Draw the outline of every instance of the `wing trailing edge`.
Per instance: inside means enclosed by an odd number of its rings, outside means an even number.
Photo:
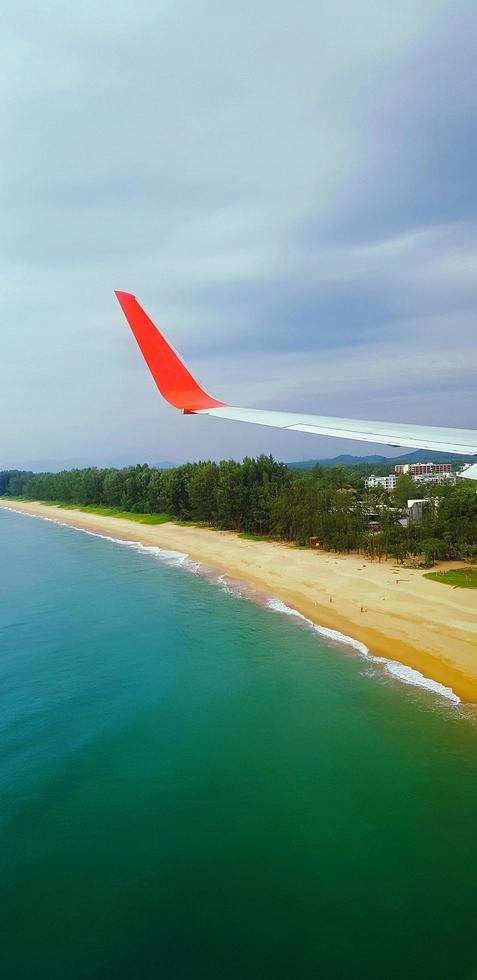
[[[224,419],[276,427],[287,430],[407,448],[427,449],[433,452],[448,452],[465,455],[477,455],[477,430],[370,421],[245,408],[231,406],[212,397],[198,384],[174,349],[155,326],[132,294],[116,290],[116,296],[144,357],[156,384],[166,401],[185,414],[204,414]],[[462,475],[477,480],[477,462]]]

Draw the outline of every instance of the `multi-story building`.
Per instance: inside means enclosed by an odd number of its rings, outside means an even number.
[[[395,489],[396,485],[396,476],[392,474],[385,476],[377,476],[373,474],[365,480],[365,487],[368,489],[373,489],[377,487],[381,487],[389,491]]]
[[[415,483],[423,484],[445,482],[455,486],[457,479],[457,475],[452,472],[444,472],[442,473],[415,475],[411,476]]]
[[[421,476],[442,475],[452,473],[452,463],[438,463],[429,462],[425,463],[403,464],[396,464],[394,468],[396,475],[407,474],[413,476]]]
[[[411,476],[414,482],[418,484],[426,484],[444,482],[454,485],[457,481],[457,475],[452,472],[452,463],[446,463],[440,464],[426,463],[424,464],[397,464],[395,467],[395,473],[384,476],[376,476],[374,473],[365,480],[365,485],[366,489],[372,489],[381,487],[388,491],[394,490],[396,487],[397,476],[404,474]]]

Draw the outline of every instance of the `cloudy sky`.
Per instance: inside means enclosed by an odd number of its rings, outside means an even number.
[[[286,460],[373,451],[373,447],[202,418],[181,418],[160,399],[112,294],[115,288],[134,292],[209,391],[234,404],[388,420],[476,427],[477,323],[477,78],[475,2],[430,0],[241,0],[121,0],[72,4],[7,0],[2,9],[1,93],[2,125],[0,242],[2,251],[0,394],[0,465],[30,459],[113,458],[177,460],[268,452]]]

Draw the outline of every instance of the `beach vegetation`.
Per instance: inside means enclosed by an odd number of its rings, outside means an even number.
[[[365,490],[363,475],[351,466],[314,466],[308,469],[292,469],[268,456],[263,455],[256,458],[188,463],[166,470],[140,465],[119,469],[94,467],[51,473],[5,471],[0,473],[0,495],[72,507],[110,517],[120,517],[146,524],[159,524],[172,519],[182,524],[238,532],[245,540],[281,540],[300,547],[308,546],[310,539],[319,540],[321,549],[339,552],[361,551],[376,560],[388,557],[429,567],[437,560],[452,559],[477,562],[477,495],[472,485],[433,485],[432,495],[422,509],[419,520],[409,521],[405,504],[415,485],[406,475],[399,477],[395,491],[389,494],[381,488]]]

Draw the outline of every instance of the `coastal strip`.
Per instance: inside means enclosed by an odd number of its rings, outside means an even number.
[[[296,548],[285,544],[241,539],[237,534],[169,523],[157,525],[134,524],[126,519],[109,517],[32,502],[2,500],[0,506],[37,517],[41,517],[104,536],[188,555],[192,560],[216,569],[264,594],[273,596],[317,626],[351,638],[371,652],[372,656],[410,668],[453,692],[464,702],[477,703],[477,596],[474,590],[446,589],[440,584],[425,578],[420,570],[403,568],[390,561],[372,562],[360,556],[339,555]]]

